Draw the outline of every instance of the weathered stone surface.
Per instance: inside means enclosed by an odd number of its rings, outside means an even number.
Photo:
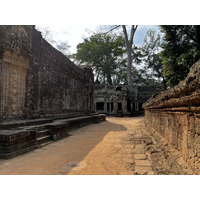
[[[151,166],[152,165],[151,161],[145,160],[135,160],[135,165],[138,166]]]
[[[144,154],[134,154],[134,159],[137,160],[144,160],[148,157]]]
[[[51,141],[60,139],[68,136],[68,131],[74,128],[80,127],[92,123],[98,123],[105,120],[105,116],[94,116],[94,81],[92,69],[86,66],[78,67],[64,55],[42,38],[41,33],[36,30],[34,26],[8,26],[4,25],[0,27],[0,158],[9,158],[21,154],[39,147]]]
[[[62,53],[58,51],[46,41],[42,38],[41,33],[36,30],[34,26],[0,26],[0,54],[0,120],[9,119],[17,119],[45,117],[87,114],[94,111],[94,103],[93,96],[94,92],[93,79],[93,74],[91,69],[86,67],[81,68],[77,66],[66,57]]]
[[[193,65],[186,79],[173,88],[169,89],[153,98],[149,99],[143,106],[145,110],[145,121],[148,126],[152,128],[160,134],[172,147],[180,152],[183,159],[192,167],[196,174],[199,174],[200,163],[199,160],[200,156],[199,152],[200,146],[200,122],[199,118],[200,110],[200,61],[199,61]]]
[[[100,82],[96,81],[94,85],[95,91],[95,112],[99,113],[103,113],[108,115],[119,116],[117,117],[128,116],[134,116],[144,114],[144,112],[142,108],[142,104],[148,100],[151,96],[157,94],[164,89],[162,87],[161,85],[135,86],[121,85],[116,86],[112,86],[105,84],[100,84]]]
[[[6,129],[8,124],[10,127],[9,131],[8,129],[1,130],[2,127],[0,127],[0,159],[6,159],[11,158],[41,147],[48,144],[52,142],[69,136],[69,131],[78,128],[94,123],[99,123],[105,120],[105,116],[101,115],[96,115],[92,116],[86,116],[64,119],[59,119],[53,118],[49,119],[27,120],[23,120],[23,122],[19,122],[22,120],[11,122],[6,123],[5,121],[3,124]]]

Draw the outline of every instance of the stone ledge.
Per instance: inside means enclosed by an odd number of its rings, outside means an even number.
[[[43,120],[43,124],[41,123],[38,124],[36,119],[36,124],[30,122],[31,126],[26,126],[25,127],[26,122],[18,123],[19,127],[16,126],[15,122],[13,127],[11,122],[9,122],[11,129],[8,129],[8,125],[6,130],[0,130],[0,159],[8,159],[14,157],[41,147],[42,145],[40,138],[44,138],[46,134],[52,142],[69,136],[69,131],[74,129],[94,123],[99,123],[106,120],[105,115],[94,115],[92,116],[84,116],[73,118],[67,119],[55,120],[49,121]],[[24,126],[20,126],[23,124]]]

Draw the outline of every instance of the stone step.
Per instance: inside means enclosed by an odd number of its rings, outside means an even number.
[[[50,135],[51,130],[49,129],[44,129],[38,132],[38,138],[41,137],[45,136]]]
[[[42,143],[39,147],[41,148],[50,144],[54,142],[52,141],[47,141],[49,142]]]
[[[47,124],[52,123],[56,120],[61,120],[70,119],[68,120],[75,118],[83,117],[86,115],[80,114],[75,114],[77,115],[55,117],[49,118],[29,119],[31,120],[6,120],[2,122],[0,122],[0,130],[6,129],[10,130],[11,129],[17,130],[15,129],[23,129],[24,127],[31,126],[36,126],[43,125]]]
[[[12,129],[16,130],[17,129],[22,129],[23,127],[32,126],[36,126],[48,123],[52,123],[54,121],[51,119],[38,119],[36,120],[21,120],[9,121],[5,121],[0,123],[0,129],[10,129],[8,130]]]
[[[0,159],[9,159],[9,157],[13,157],[29,151],[29,149],[34,149],[39,148],[48,144],[52,142],[69,136],[69,131],[90,124],[95,123],[99,123],[105,120],[105,115],[86,115],[84,116],[74,117],[72,118],[62,117],[62,119],[52,121],[50,124],[48,120],[38,120],[37,122],[38,126],[33,124],[37,121],[33,119],[33,123],[27,123],[31,125],[27,125],[26,120],[22,120],[21,122],[17,121],[4,122],[0,123]],[[1,124],[5,125],[6,129],[2,129]],[[39,121],[45,123],[38,123]],[[16,128],[12,128],[16,126]]]
[[[39,137],[36,139],[37,143],[37,144],[41,146],[41,144],[51,141],[51,136],[50,135],[46,135],[46,136]]]

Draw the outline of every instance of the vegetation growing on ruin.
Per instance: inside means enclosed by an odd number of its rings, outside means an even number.
[[[163,50],[161,54],[161,55],[163,62],[163,75],[165,78],[168,86],[174,86],[180,82],[180,81],[184,80],[193,64],[200,59],[200,26],[188,25],[181,26],[179,25],[172,25],[174,26],[167,25],[163,25],[159,27],[161,27],[161,31],[164,33],[162,46]]]

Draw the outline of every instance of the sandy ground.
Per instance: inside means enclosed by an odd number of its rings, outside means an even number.
[[[134,174],[135,167],[134,164],[134,157],[145,157],[145,155],[140,144],[134,145],[132,141],[134,137],[140,137],[142,133],[143,121],[143,117],[125,118],[107,117],[107,121],[97,124],[92,124],[70,132],[70,137],[61,140],[50,144],[49,145],[20,156],[7,160],[0,160],[0,174],[21,175],[21,174],[30,175],[61,175],[74,174],[101,175],[111,174],[119,175],[117,174],[129,175]],[[151,172],[150,163],[146,162],[145,166],[149,167],[149,171]],[[138,152],[133,152],[137,150]]]

